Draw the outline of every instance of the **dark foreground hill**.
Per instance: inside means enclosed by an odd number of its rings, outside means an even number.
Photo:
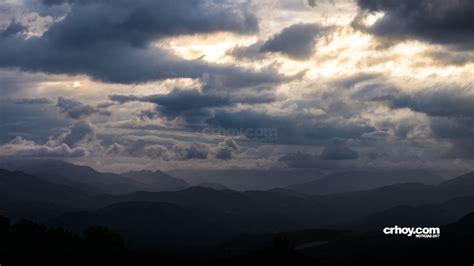
[[[87,195],[81,191],[74,188],[63,185],[59,185],[51,183],[37,177],[18,171],[0,170],[0,215],[6,215],[15,219],[26,218],[41,221],[45,221],[54,217],[66,211],[76,209],[74,207],[87,199]]]
[[[53,184],[31,175],[18,171],[13,171],[15,172],[0,169],[0,196],[11,200],[26,201],[33,199],[37,202],[47,202],[51,203],[56,202],[71,202],[83,200],[85,198],[85,194],[79,190],[66,186]]]
[[[107,207],[99,209],[95,211],[67,213],[59,217],[54,220],[54,225],[60,227],[80,233],[92,225],[97,226],[106,227],[121,234],[126,239],[131,241],[133,247],[159,247],[163,249],[182,248],[193,246],[206,245],[224,240],[229,232],[225,230],[225,225],[221,224],[210,216],[206,217],[185,209],[175,204],[158,202],[124,202],[111,205]]]
[[[103,227],[92,227],[79,234],[26,221],[11,225],[7,219],[0,217],[0,256],[6,265],[21,265],[46,262],[50,265],[82,265],[86,263],[116,265],[149,265],[150,261],[166,265],[242,265],[254,263],[277,265],[370,265],[468,265],[474,258],[472,247],[474,243],[474,212],[455,222],[440,228],[440,238],[426,239],[403,235],[385,235],[380,231],[365,232],[324,230],[320,229],[260,235],[243,235],[215,246],[200,247],[188,246],[184,249],[172,251],[156,247],[150,249],[132,248],[116,233]],[[167,211],[173,212],[178,211],[174,206],[159,206]],[[124,208],[124,206],[116,206],[104,211],[108,216],[114,208]]]
[[[439,226],[447,224],[459,219],[466,215],[467,213],[474,212],[474,197],[464,197],[453,199],[439,203],[433,203],[416,206],[401,205],[383,211],[368,215],[362,219],[359,224],[355,223],[351,227],[364,230],[380,230],[388,225],[394,225],[412,227],[416,227],[421,225],[426,226]]]
[[[138,192],[122,196],[105,196],[97,197],[93,203],[100,209],[94,211],[76,212],[63,215],[54,220],[54,224],[76,230],[80,230],[92,225],[106,226],[123,233],[125,237],[131,236],[131,240],[139,240],[150,239],[145,242],[155,245],[189,244],[201,245],[213,242],[242,233],[256,233],[285,231],[297,227],[288,217],[273,210],[265,208],[243,193],[228,190],[222,191],[198,187],[193,187],[185,190],[173,192]],[[165,235],[166,230],[171,235]]]

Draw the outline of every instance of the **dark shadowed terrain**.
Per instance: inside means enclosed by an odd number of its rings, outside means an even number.
[[[419,180],[432,180],[431,184],[395,182],[392,175],[380,177],[386,180],[392,180],[395,184],[373,188],[315,195],[306,194],[288,187],[268,190],[234,191],[220,184],[204,183],[194,187],[179,179],[158,171],[129,172],[121,175],[98,172],[90,168],[59,162],[46,161],[44,170],[36,160],[31,166],[22,165],[30,174],[20,171],[0,170],[0,215],[11,219],[2,218],[4,237],[0,257],[14,259],[25,253],[57,258],[72,256],[98,256],[140,260],[148,257],[161,258],[178,263],[184,260],[214,263],[242,263],[246,261],[285,261],[313,265],[350,265],[354,261],[374,266],[384,260],[389,265],[420,260],[429,250],[447,250],[429,258],[445,260],[445,255],[455,255],[462,259],[471,258],[464,245],[474,240],[469,234],[474,232],[474,223],[471,218],[474,211],[474,177],[471,173],[437,184],[438,179],[420,174]],[[419,239],[403,235],[383,235],[383,228],[395,226],[408,227],[441,227],[441,236],[437,239]],[[386,261],[391,250],[402,245],[400,256],[394,260]],[[124,184],[122,194],[116,185],[106,186],[115,177]],[[101,189],[114,191],[114,194],[96,193]],[[361,179],[362,172],[357,172],[355,178]],[[43,246],[35,249],[35,241]],[[414,253],[412,246],[416,246],[419,253]],[[337,174],[335,184],[341,180]],[[56,253],[51,250],[59,245]],[[364,179],[375,179],[369,175]],[[88,241],[99,241],[95,245]],[[329,175],[324,183],[329,183]]]

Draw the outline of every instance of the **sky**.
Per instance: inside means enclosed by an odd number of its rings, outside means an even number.
[[[0,0],[0,158],[57,158],[107,171],[117,172],[141,169],[269,169],[310,168],[331,170],[358,169],[430,169],[447,174],[474,171],[474,0],[279,0],[160,0]]]

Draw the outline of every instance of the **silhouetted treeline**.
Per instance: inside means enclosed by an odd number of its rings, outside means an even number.
[[[46,261],[68,259],[72,262],[76,259],[80,259],[86,257],[112,257],[121,256],[127,253],[127,248],[126,244],[120,235],[102,227],[90,227],[81,234],[71,232],[58,228],[52,228],[27,220],[23,220],[12,224],[8,218],[0,216],[0,257],[2,265],[17,264],[21,261],[32,260]]]

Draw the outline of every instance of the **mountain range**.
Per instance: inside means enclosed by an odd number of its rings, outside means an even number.
[[[123,174],[101,173],[91,168],[64,163],[46,161],[41,169],[41,162],[35,162],[29,167],[23,167],[30,172],[0,170],[0,214],[16,219],[23,218],[35,219],[78,232],[90,226],[98,225],[110,228],[122,235],[136,247],[177,247],[185,243],[192,245],[213,245],[243,234],[271,234],[319,228],[338,230],[360,230],[364,231],[379,230],[384,226],[396,224],[441,226],[453,222],[474,211],[474,172],[436,184],[440,180],[435,176],[418,178],[428,184],[416,183],[399,183],[361,190],[311,195],[286,188],[275,188],[265,191],[258,190],[244,191],[231,190],[221,184],[204,184],[193,186],[160,171],[148,171],[128,172]],[[91,190],[80,190],[85,187],[96,189],[94,194]],[[109,186],[117,178],[118,183]],[[336,178],[338,185],[341,179]]]
[[[390,171],[370,170],[355,170],[353,171],[348,171],[333,173],[322,178],[305,183],[288,186],[287,188],[302,193],[316,195],[323,195],[344,192],[357,191],[371,189],[396,184],[414,182],[424,184],[438,184],[446,181],[441,177],[426,171],[418,170],[394,170]]]

